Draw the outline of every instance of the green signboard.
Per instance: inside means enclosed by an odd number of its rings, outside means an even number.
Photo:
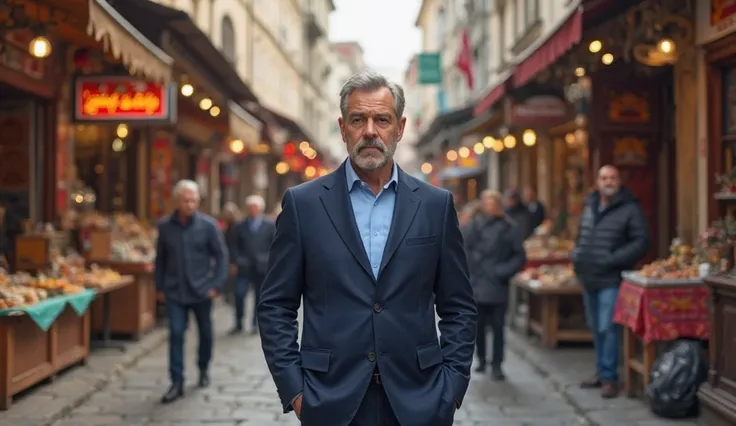
[[[425,52],[418,55],[418,80],[419,84],[432,85],[442,83],[442,67],[440,53],[433,53]]]

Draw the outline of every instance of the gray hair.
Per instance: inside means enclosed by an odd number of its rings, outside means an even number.
[[[200,193],[200,189],[198,184],[194,181],[186,179],[184,179],[179,181],[174,185],[173,194],[174,198],[178,198],[182,192],[186,191],[190,191],[196,193],[199,197]]]
[[[256,194],[248,196],[245,200],[246,207],[248,205],[254,205],[258,207],[262,212],[265,208],[265,201],[263,197],[259,195]]]
[[[357,73],[350,77],[340,90],[340,105],[342,117],[346,117],[348,106],[348,98],[354,91],[366,91],[370,92],[378,90],[385,87],[389,89],[394,99],[394,112],[399,119],[403,116],[405,105],[405,97],[403,88],[399,85],[390,81],[384,76],[374,71],[369,70],[365,70]]]

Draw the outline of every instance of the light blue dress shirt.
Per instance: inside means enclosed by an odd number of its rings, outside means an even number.
[[[398,181],[398,169],[395,163],[390,181],[385,184],[377,196],[368,185],[360,179],[348,159],[346,163],[346,171],[347,185],[355,219],[365,251],[368,257],[374,277],[377,279],[393,218]]]

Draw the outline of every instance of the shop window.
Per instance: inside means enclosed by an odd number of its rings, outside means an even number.
[[[236,64],[235,34],[235,31],[233,23],[229,15],[222,18],[221,31],[221,50],[226,59],[232,64]]]

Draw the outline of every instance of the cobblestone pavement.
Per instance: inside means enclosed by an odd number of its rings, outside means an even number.
[[[593,372],[595,360],[592,348],[559,348],[552,350],[543,349],[536,341],[521,337],[519,333],[507,332],[507,343],[514,355],[523,358],[550,382],[555,384],[557,388],[571,404],[593,424],[599,426],[698,426],[694,420],[676,420],[662,419],[655,416],[642,400],[628,398],[623,395],[615,399],[606,400],[601,398],[597,392],[580,389],[579,383],[588,378]]]
[[[263,359],[258,338],[253,336],[225,336],[230,325],[229,312],[223,307],[216,315],[217,336],[215,358],[211,369],[212,387],[202,390],[193,388],[196,372],[193,366],[195,337],[188,338],[188,370],[192,384],[183,400],[168,406],[159,405],[158,399],[167,386],[167,371],[166,348],[162,347],[141,358],[136,365],[126,370],[119,378],[101,389],[68,416],[56,422],[53,426],[95,426],[99,425],[128,426],[180,426],[209,425],[222,426],[249,425],[266,426],[299,424],[293,414],[282,414],[274,386]],[[459,426],[569,426],[589,424],[575,413],[573,409],[554,388],[531,367],[519,358],[511,356],[506,363],[506,372],[510,379],[507,383],[494,383],[487,376],[477,375],[473,379],[462,409],[458,412],[455,424]]]

